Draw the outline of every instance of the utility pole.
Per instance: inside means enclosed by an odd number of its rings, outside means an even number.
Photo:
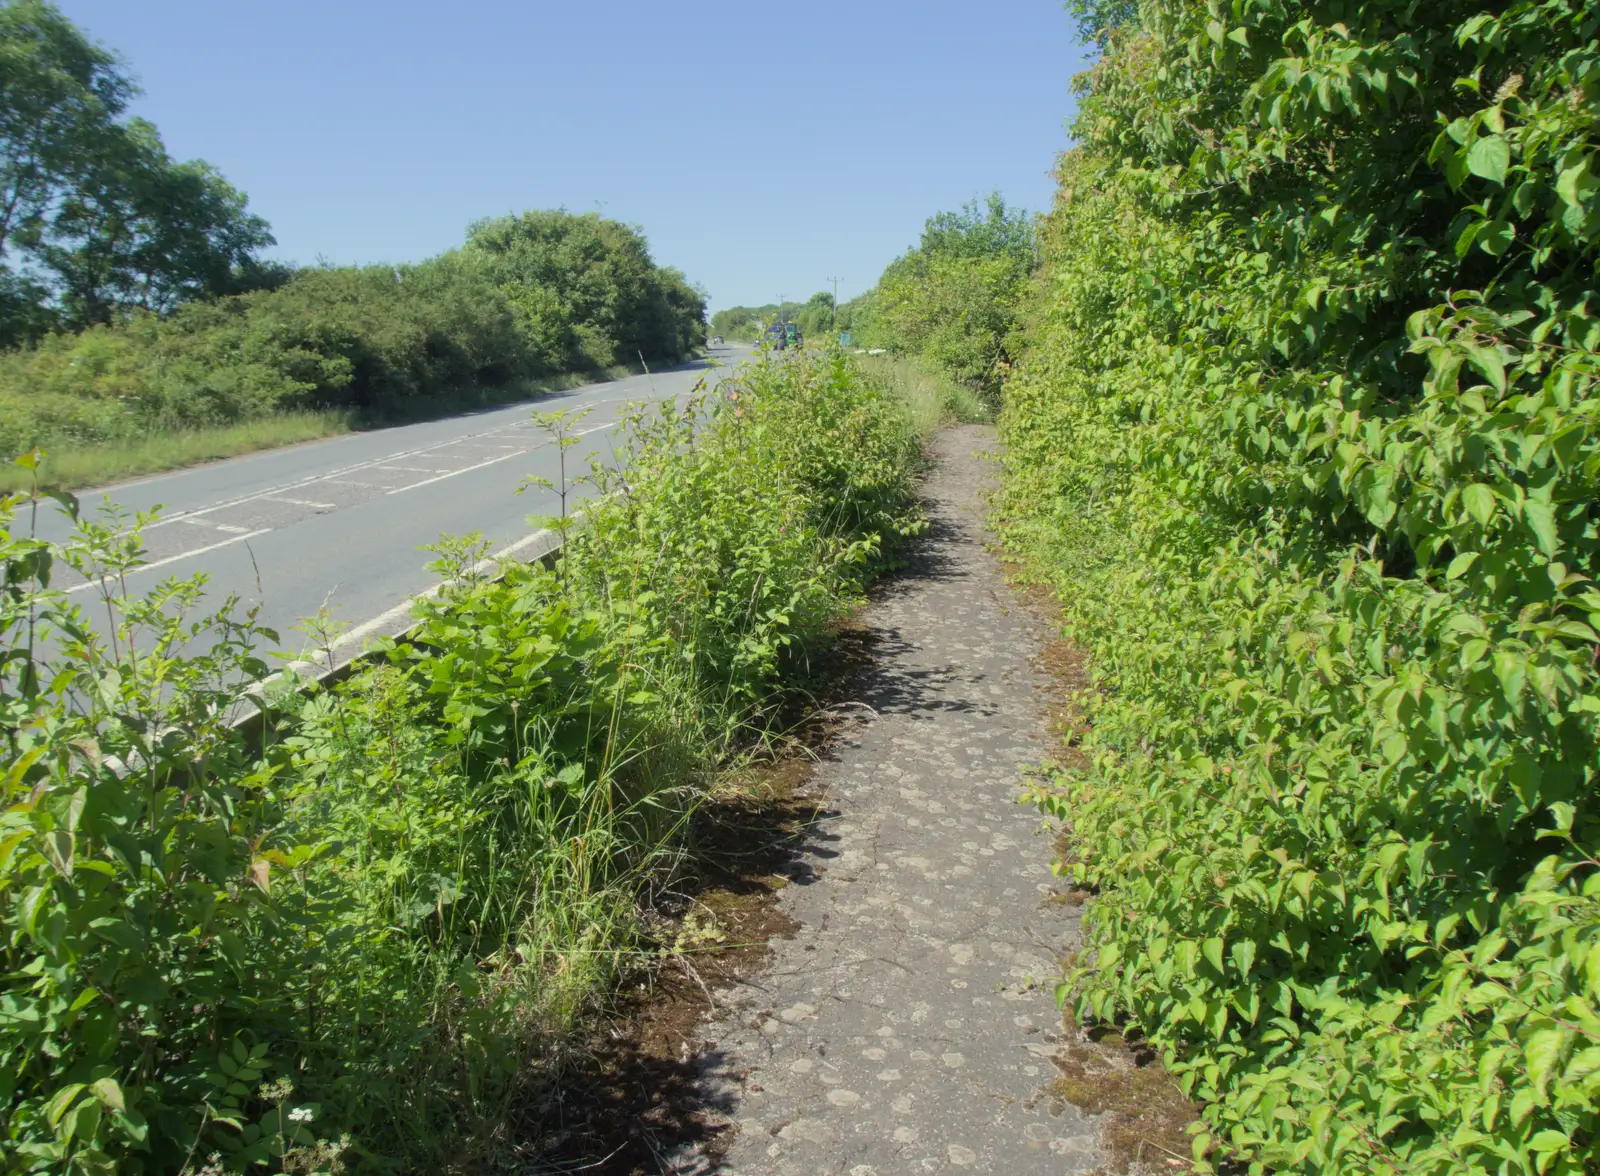
[[[830,331],[837,334],[837,297],[839,278],[834,277],[827,279],[832,283],[833,289],[833,299],[831,308],[830,323]]]
[[[780,299],[778,309],[778,323],[781,325],[784,321],[784,312],[785,296],[780,293]]]

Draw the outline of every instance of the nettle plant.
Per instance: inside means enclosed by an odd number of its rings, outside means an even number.
[[[1039,798],[1073,827],[1072,875],[1094,890],[1087,951],[1063,992],[1083,1013],[1144,1031],[1205,1109],[1197,1162],[1236,1161],[1258,1172],[1581,1173],[1600,1165],[1599,675],[1600,321],[1591,305],[1600,237],[1600,9],[1577,0],[1415,2],[1150,1],[1133,19],[1127,4],[1078,5],[1106,51],[1083,85],[1078,147],[1064,156],[1021,368],[1006,390],[1007,517],[1013,542],[1059,585],[1071,631],[1093,656],[1091,766]]]

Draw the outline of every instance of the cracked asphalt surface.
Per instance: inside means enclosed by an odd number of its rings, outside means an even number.
[[[933,526],[906,571],[860,615],[876,653],[856,696],[874,711],[851,723],[812,781],[827,803],[780,902],[802,929],[777,944],[768,970],[719,993],[699,1064],[704,1098],[736,1128],[724,1156],[675,1156],[673,1171],[761,1176],[864,1176],[957,1170],[1014,1174],[1082,1172],[1100,1164],[1097,1122],[1049,1094],[1060,1024],[1052,992],[1061,956],[1078,942],[1078,908],[1059,902],[1050,868],[1052,830],[1016,798],[1028,768],[1051,754],[1046,706],[1052,683],[1035,663],[1054,634],[1016,600],[988,546],[983,497],[996,478],[993,429],[966,425],[940,434],[925,494]]]

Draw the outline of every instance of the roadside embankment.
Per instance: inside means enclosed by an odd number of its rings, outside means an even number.
[[[52,485],[90,485],[354,428],[445,415],[613,376],[640,363],[673,363],[695,352],[704,342],[704,301],[678,271],[655,264],[639,231],[595,214],[533,211],[476,222],[463,246],[417,264],[355,267],[318,266],[286,272],[272,287],[186,301],[159,315],[131,307],[110,320],[46,333],[0,352],[0,455],[7,459],[37,447],[51,455],[42,475]]]
[[[706,412],[667,405],[641,412],[627,430],[622,468],[590,470],[600,495],[553,569],[511,565],[495,580],[474,574],[482,547],[472,536],[440,541],[436,568],[457,586],[418,607],[420,626],[331,690],[274,694],[267,752],[257,756],[225,721],[236,680],[264,676],[271,635],[191,583],[170,582],[147,596],[123,595],[116,572],[136,561],[137,540],[86,522],[77,540],[58,548],[26,537],[27,502],[9,499],[0,544],[7,570],[0,686],[7,786],[0,910],[8,929],[5,998],[14,1018],[0,1055],[11,1075],[9,1158],[64,1169],[168,1172],[206,1163],[226,1171],[265,1161],[306,1172],[373,1163],[418,1170],[476,1170],[516,1149],[520,1112],[609,987],[656,951],[640,924],[640,901],[676,871],[687,821],[706,786],[761,738],[784,683],[922,522],[914,485],[922,444],[895,395],[836,355],[810,355],[752,365]],[[106,571],[113,638],[93,639],[71,599],[48,587],[53,560]],[[218,640],[193,655],[196,624]]]

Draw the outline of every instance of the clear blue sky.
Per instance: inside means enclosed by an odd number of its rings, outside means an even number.
[[[65,12],[97,39],[122,54],[146,91],[135,111],[156,123],[174,155],[214,162],[273,225],[280,257],[304,263],[414,261],[458,244],[469,221],[537,206],[592,210],[643,226],[658,261],[678,266],[709,291],[713,308],[808,296],[838,276],[842,298],[871,286],[886,263],[915,241],[927,216],[995,188],[1030,210],[1048,206],[1054,155],[1065,146],[1071,79],[1086,59],[1059,0],[868,0],[789,3],[497,0],[355,2],[351,0],[57,0]]]

